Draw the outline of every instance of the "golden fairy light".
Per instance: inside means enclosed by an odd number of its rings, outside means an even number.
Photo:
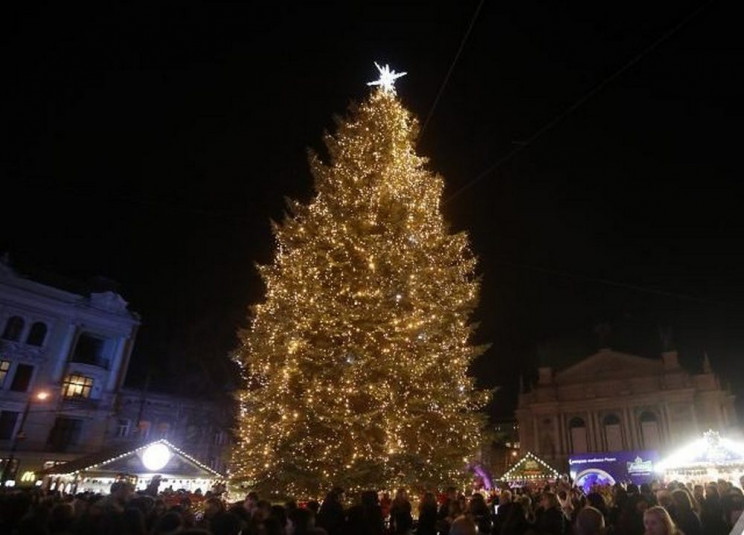
[[[426,160],[414,151],[417,123],[392,91],[377,88],[340,123],[335,134],[324,137],[330,158],[326,163],[314,154],[310,161],[317,195],[307,204],[292,202],[290,215],[274,228],[277,251],[273,263],[259,268],[266,287],[266,300],[251,309],[250,322],[236,356],[246,380],[246,388],[240,392],[239,444],[233,456],[232,476],[265,493],[316,498],[336,484],[352,491],[368,488],[441,488],[463,477],[463,458],[476,451],[483,418],[479,412],[489,395],[476,389],[467,372],[470,361],[483,351],[469,342],[473,327],[468,320],[476,305],[479,287],[474,272],[476,262],[464,233],[450,234],[440,209],[444,180],[426,168]]]

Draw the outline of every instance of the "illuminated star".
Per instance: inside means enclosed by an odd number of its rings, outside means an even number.
[[[375,61],[375,65],[380,73],[379,79],[368,83],[369,86],[375,85],[380,86],[385,92],[389,92],[395,94],[395,80],[407,74],[406,72],[398,73],[391,71],[387,64],[382,67]]]

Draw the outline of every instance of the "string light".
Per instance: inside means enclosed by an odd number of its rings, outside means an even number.
[[[475,273],[476,262],[464,233],[450,234],[440,209],[444,183],[414,150],[417,122],[383,83],[325,138],[331,161],[310,157],[317,195],[307,204],[292,202],[290,215],[274,228],[277,251],[273,263],[259,268],[266,288],[265,300],[254,306],[236,358],[248,386],[237,395],[240,405],[237,443],[232,458],[233,481],[271,496],[318,497],[337,484],[350,491],[374,488],[441,488],[467,480],[464,459],[477,450],[484,421],[480,411],[490,394],[476,389],[467,372],[470,361],[484,350],[469,343],[473,327],[468,321],[477,303],[479,286]]]
[[[527,452],[521,459],[502,476],[502,480],[511,481],[535,480],[556,479],[559,477],[559,472],[531,452]],[[542,473],[536,474],[528,474],[524,473],[525,465],[530,462],[539,465],[542,469]]]

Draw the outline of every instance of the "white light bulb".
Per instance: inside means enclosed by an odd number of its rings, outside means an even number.
[[[150,446],[143,452],[142,461],[145,468],[151,471],[156,471],[162,469],[170,461],[172,454],[169,448],[163,444],[158,443]]]

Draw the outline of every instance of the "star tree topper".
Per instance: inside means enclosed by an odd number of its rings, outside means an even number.
[[[407,74],[406,72],[398,73],[391,71],[387,64],[382,67],[375,61],[375,65],[378,70],[380,75],[379,79],[368,83],[367,85],[371,86],[375,85],[380,86],[386,92],[395,93],[395,80]]]

